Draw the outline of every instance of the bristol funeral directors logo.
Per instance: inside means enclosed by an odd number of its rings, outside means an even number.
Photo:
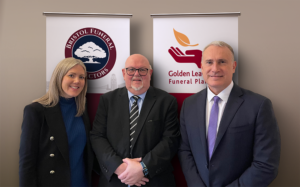
[[[83,28],[78,30],[71,35],[66,44],[65,49],[65,57],[73,57],[82,61],[83,61],[87,69],[88,79],[98,79],[107,75],[111,71],[114,66],[116,59],[116,48],[114,43],[110,36],[106,33],[99,29],[95,28]]]
[[[177,47],[175,47],[171,46],[168,51],[175,61],[179,63],[195,63],[199,69],[200,67],[201,69],[201,65],[202,51],[198,49],[187,50],[186,49],[185,54]],[[189,38],[184,34],[176,31],[177,30],[173,29],[175,37],[177,41],[181,46],[186,47],[194,47],[200,45],[198,44],[190,44]]]

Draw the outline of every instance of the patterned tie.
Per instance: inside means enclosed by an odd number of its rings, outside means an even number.
[[[214,103],[211,110],[209,122],[208,133],[208,142],[209,154],[209,158],[211,158],[213,151],[215,143],[217,132],[218,116],[219,110],[218,103],[220,99],[218,96],[215,96],[214,99]]]
[[[140,97],[135,95],[133,96],[132,96],[135,100],[132,105],[131,107],[130,116],[130,120],[129,118],[130,124],[130,150],[132,147],[132,141],[133,141],[136,128],[137,123],[138,121],[139,115],[139,111],[138,107],[137,102]]]

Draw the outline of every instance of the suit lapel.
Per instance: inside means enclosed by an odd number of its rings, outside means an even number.
[[[235,87],[233,87],[224,110],[221,120],[217,136],[214,148],[214,152],[215,151],[225,133],[231,122],[237,111],[243,102],[244,100],[239,96],[243,95],[243,93],[240,88],[236,85],[233,86]]]
[[[125,107],[124,109],[120,110],[115,110],[118,111],[121,113],[120,115],[122,119],[119,120],[123,123],[124,123],[124,125],[120,125],[120,128],[122,128],[122,132],[124,132],[124,138],[125,138],[123,142],[124,143],[124,147],[129,150],[129,146],[130,138],[129,133],[130,135],[129,128],[130,130],[129,113],[129,103],[128,92],[126,88],[125,86],[121,91],[120,96],[119,94],[119,99],[118,103],[120,103],[120,106]]]
[[[198,131],[200,135],[202,146],[203,146],[206,158],[208,161],[208,153],[206,133],[206,105],[207,93],[207,89],[204,89],[204,90],[200,92],[198,97],[197,100],[197,105],[196,103],[197,109],[198,118],[197,123],[197,127],[199,127],[199,129]]]
[[[58,149],[61,153],[67,164],[69,165],[69,155],[68,140],[66,131],[63,119],[61,110],[59,104],[55,105],[57,106],[45,108],[45,115],[46,121],[49,127],[50,131],[50,136],[53,136],[54,138],[54,142],[58,148]]]
[[[133,147],[134,147],[136,140],[137,140],[142,128],[146,121],[147,117],[149,114],[156,100],[156,95],[154,90],[153,87],[150,87],[147,92],[143,103],[142,105],[142,109],[139,116],[137,128],[136,126],[136,137],[133,141],[132,143]]]

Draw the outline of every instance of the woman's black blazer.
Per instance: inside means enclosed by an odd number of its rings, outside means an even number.
[[[45,107],[38,103],[33,103],[26,106],[24,110],[24,115],[23,120],[19,154],[20,158],[19,163],[19,178],[20,186],[70,186],[71,182],[69,159],[68,140],[63,119],[61,110],[59,104],[53,107]],[[86,111],[82,116],[85,126],[87,140],[84,156],[86,167],[86,174],[88,178],[89,185],[91,185],[91,174],[93,163],[93,159],[94,157],[89,138],[90,126],[89,119]]]

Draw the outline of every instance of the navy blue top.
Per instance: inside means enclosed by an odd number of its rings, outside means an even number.
[[[87,178],[85,170],[84,155],[84,150],[86,143],[86,132],[84,124],[82,117],[75,117],[77,110],[76,105],[75,98],[66,99],[61,96],[59,102],[66,130],[68,139],[69,151],[69,158],[71,174],[71,186],[88,186]]]

